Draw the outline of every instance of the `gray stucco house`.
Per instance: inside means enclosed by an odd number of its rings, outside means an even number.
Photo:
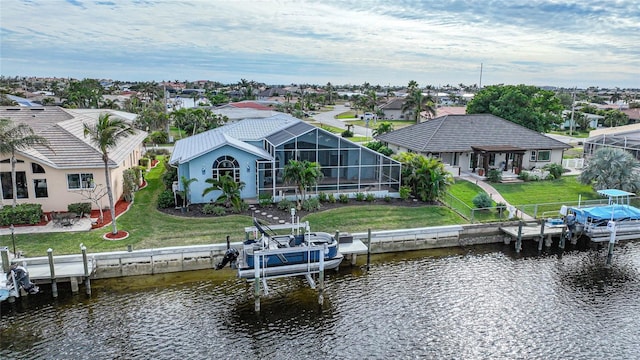
[[[440,158],[456,176],[463,172],[477,172],[481,175],[486,174],[492,168],[517,173],[521,170],[530,170],[534,168],[540,168],[549,163],[562,163],[563,152],[571,146],[542,134],[496,116],[489,114],[475,114],[471,115],[447,115],[378,136],[376,139],[384,143],[395,152],[412,152]]]
[[[194,178],[198,180],[190,185],[190,203],[205,203],[215,200],[220,194],[217,190],[202,197],[203,190],[210,186],[205,181],[209,178],[217,178],[228,173],[238,182],[244,182],[245,186],[240,196],[247,201],[254,201],[262,194],[271,195],[276,202],[284,198],[294,199],[296,193],[295,184],[286,184],[282,178],[284,167],[291,159],[320,163],[323,177],[319,184],[308,191],[311,196],[320,192],[353,195],[359,192],[373,193],[378,197],[390,196],[397,197],[399,189],[401,164],[390,158],[286,114],[277,114],[269,117],[244,119],[176,142],[169,164],[178,168],[178,177]]]

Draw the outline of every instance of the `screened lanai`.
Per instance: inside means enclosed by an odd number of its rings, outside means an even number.
[[[271,135],[264,139],[264,149],[271,154],[272,160],[257,160],[258,175],[257,180],[258,194],[269,194],[274,197],[281,197],[295,194],[295,184],[285,184],[283,178],[284,166],[291,160],[316,162],[320,165],[323,177],[313,189],[308,189],[310,194],[325,193],[389,192],[394,193],[399,192],[400,182],[401,164],[390,158],[321,129],[302,122],[299,122],[284,130]]]
[[[600,147],[610,147],[623,149],[632,154],[636,159],[640,160],[640,134],[634,133],[630,133],[628,134],[604,134],[589,138],[584,143],[584,153],[585,157],[592,156]]]

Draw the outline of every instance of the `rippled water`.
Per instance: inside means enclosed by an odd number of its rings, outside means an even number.
[[[328,274],[324,306],[318,306],[316,293],[301,278],[270,281],[270,295],[262,299],[262,312],[255,314],[251,284],[207,271],[94,282],[92,299],[61,290],[59,300],[52,300],[46,295],[19,300],[14,306],[3,302],[0,318],[0,359],[233,359],[250,358],[273,359],[386,359],[390,358],[475,359],[634,359],[640,357],[640,242],[616,245],[613,267],[605,268],[606,250],[588,250],[565,252],[562,257],[552,254],[514,256],[508,247],[496,246],[408,253],[375,258],[368,273],[359,266]]]

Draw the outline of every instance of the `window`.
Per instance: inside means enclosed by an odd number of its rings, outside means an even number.
[[[240,183],[240,167],[238,161],[232,157],[228,156],[222,156],[215,161],[212,168],[213,178],[217,180],[221,177],[228,174],[233,178],[235,182]]]
[[[82,173],[80,174],[67,174],[68,189],[72,190],[81,189],[89,189],[94,187],[94,181],[92,173]]]
[[[48,194],[47,183],[46,179],[35,179],[33,180],[34,184],[34,189],[35,197],[38,198],[44,198],[48,197]]]
[[[45,172],[44,168],[40,165],[36,163],[31,163],[32,173],[36,174],[37,173],[45,173]]]
[[[546,162],[550,161],[551,150],[540,150],[536,151],[532,151],[531,154],[530,160],[533,161]]]
[[[0,181],[2,184],[3,199],[13,199],[13,189],[11,176],[11,172],[2,172],[0,175]],[[26,183],[26,173],[23,171],[17,171],[16,176],[17,198],[22,199],[28,198],[28,191]]]

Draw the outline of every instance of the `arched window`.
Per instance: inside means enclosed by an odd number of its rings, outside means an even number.
[[[217,180],[222,176],[228,174],[233,178],[235,182],[240,182],[240,168],[239,164],[237,160],[230,156],[221,156],[214,162],[212,170],[213,178]]]

